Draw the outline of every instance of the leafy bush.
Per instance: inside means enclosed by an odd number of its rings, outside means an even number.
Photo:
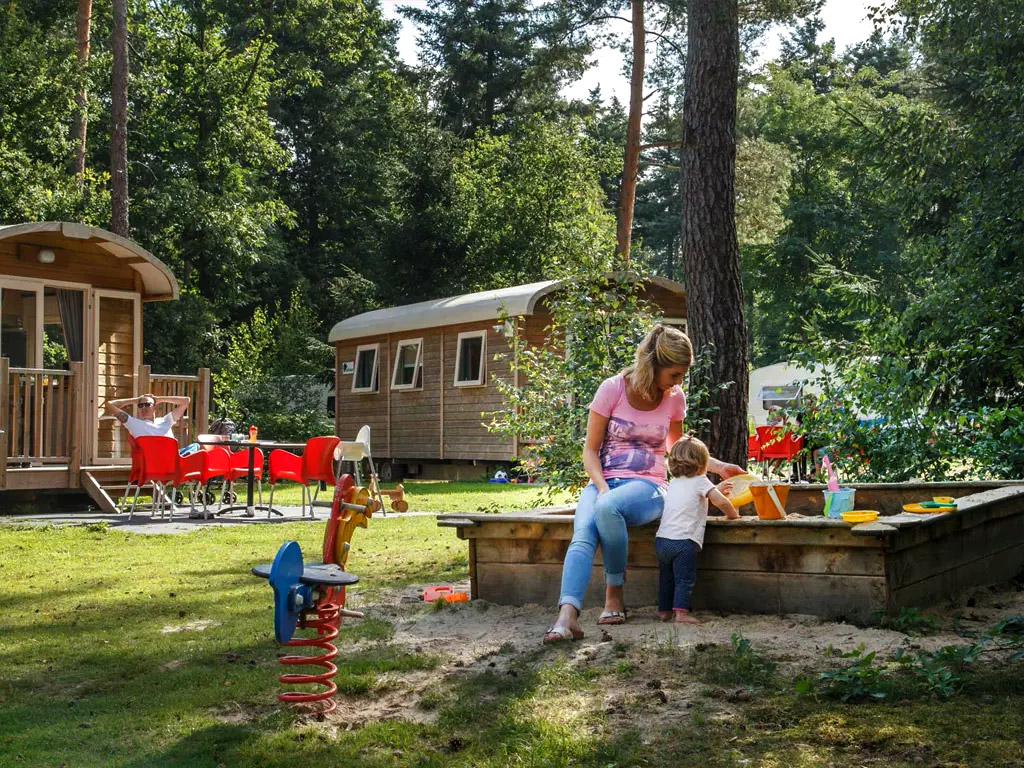
[[[232,336],[224,369],[215,379],[215,407],[237,423],[240,432],[251,423],[257,425],[262,438],[301,441],[313,436],[332,433],[333,427],[321,401],[324,386],[329,380],[330,346],[320,341],[313,314],[298,290],[292,293],[287,310],[277,304],[271,314],[257,308],[251,321],[239,327]]]
[[[829,670],[819,673],[818,680],[825,685],[825,694],[846,701],[860,699],[883,699],[888,695],[882,680],[884,671],[882,667],[874,664],[876,652],[865,652],[863,643],[852,651],[841,654],[841,658],[854,660],[849,664],[834,670]],[[835,654],[830,645],[826,652],[826,657]]]
[[[583,469],[582,454],[589,405],[602,380],[620,371],[632,362],[636,347],[653,325],[655,312],[639,295],[640,283],[632,276],[624,275],[604,277],[583,274],[566,278],[563,289],[552,295],[548,305],[552,316],[543,346],[528,346],[516,325],[510,340],[513,370],[518,374],[518,382],[495,380],[507,407],[502,411],[491,414],[490,430],[533,444],[530,451],[531,471],[546,479],[550,488],[580,489],[589,481]]]
[[[731,633],[731,653],[725,651],[719,652],[715,649],[710,649],[714,655],[702,657],[698,665],[701,678],[706,682],[724,685],[744,685],[752,687],[763,687],[772,684],[777,665],[751,646],[751,642],[740,633]]]
[[[519,382],[495,380],[505,402],[504,410],[491,414],[490,430],[510,437],[516,435],[531,448],[521,461],[525,473],[546,479],[550,490],[565,489],[576,492],[590,482],[583,468],[582,455],[589,405],[601,381],[632,364],[637,346],[653,326],[659,311],[639,296],[643,281],[636,275],[579,273],[566,277],[562,288],[548,300],[552,318],[541,346],[528,346],[517,325],[512,324],[510,364]],[[712,351],[708,350],[696,359],[690,370],[685,430],[699,433],[709,422],[713,410],[710,377]]]
[[[901,609],[898,617],[881,616],[879,623],[880,627],[913,636],[934,634],[939,628],[939,618],[933,614],[925,613],[916,607],[906,607]]]

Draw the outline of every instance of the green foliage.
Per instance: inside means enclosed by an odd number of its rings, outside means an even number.
[[[940,623],[936,615],[923,612],[918,607],[903,607],[897,617],[881,616],[879,623],[880,627],[893,630],[911,636],[931,635],[938,631]]]
[[[603,207],[597,176],[615,166],[616,160],[582,134],[582,127],[576,119],[557,124],[533,119],[522,124],[514,135],[490,135],[481,131],[463,149],[453,165],[454,205],[459,217],[458,238],[464,242],[465,259],[449,262],[443,278],[447,284],[481,288],[499,287],[537,280],[539,276],[567,273],[598,273],[607,266],[609,253],[614,249],[614,219]]]
[[[590,403],[601,381],[631,364],[635,349],[654,322],[653,310],[638,295],[639,283],[630,276],[599,277],[581,274],[567,279],[564,287],[548,299],[551,321],[546,330],[546,345],[527,346],[517,326],[513,326],[511,366],[518,374],[519,386],[496,380],[505,402],[505,410],[491,414],[490,429],[504,435],[518,435],[522,444],[528,444],[532,473],[540,475],[552,488],[579,490],[589,482],[582,465],[582,451]]]
[[[854,660],[848,665],[819,673],[818,679],[825,687],[825,694],[845,701],[864,699],[884,699],[888,694],[882,680],[884,669],[874,663],[876,652],[865,652],[863,643],[852,651],[840,654],[841,658]],[[833,655],[834,651],[830,645],[825,653],[826,657]],[[800,683],[806,691],[806,680]]]
[[[698,645],[691,661],[699,678],[706,683],[721,685],[741,685],[753,688],[761,688],[770,686],[774,683],[777,664],[765,657],[763,653],[753,648],[749,640],[740,633],[734,632],[730,636],[731,647]]]
[[[333,430],[322,401],[326,383],[324,377],[331,358],[331,347],[317,339],[313,316],[303,296],[297,290],[292,295],[287,309],[277,305],[271,314],[257,308],[250,322],[239,327],[232,336],[224,369],[215,381],[215,405],[242,427],[254,423],[267,438],[300,441],[316,435],[330,434]]]
[[[904,664],[923,686],[927,693],[947,698],[958,692],[964,683],[966,666],[978,660],[983,649],[979,644],[964,646],[945,646],[932,653],[923,652],[914,656],[905,654],[903,648],[898,649],[893,658],[900,663]]]

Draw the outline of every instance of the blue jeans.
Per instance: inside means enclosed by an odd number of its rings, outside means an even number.
[[[607,481],[610,490],[599,497],[597,487],[591,483],[582,492],[577,503],[574,522],[574,533],[564,560],[559,605],[569,604],[580,610],[591,572],[597,545],[601,545],[606,581],[609,586],[621,586],[624,581],[627,551],[627,526],[644,525],[660,518],[663,508],[665,489],[655,483],[647,480],[614,478]]]
[[[687,539],[680,540],[655,537],[655,553],[659,562],[658,611],[681,610],[689,610],[691,594],[695,584],[697,556],[701,547],[694,541]]]

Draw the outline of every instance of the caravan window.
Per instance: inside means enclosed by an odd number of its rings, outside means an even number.
[[[422,388],[422,338],[416,339],[399,341],[397,347],[391,387],[396,390],[409,390]]]
[[[370,345],[362,345],[357,348],[355,371],[353,379],[352,391],[358,393],[373,393],[378,391],[378,359],[379,343]]]
[[[485,384],[485,364],[486,330],[463,332],[458,335],[455,380],[455,386],[477,386]]]

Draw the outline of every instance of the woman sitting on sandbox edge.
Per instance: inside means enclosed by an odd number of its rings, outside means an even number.
[[[596,547],[600,542],[606,579],[605,607],[598,624],[623,624],[627,618],[623,594],[627,549],[627,526],[645,525],[661,517],[667,480],[665,461],[666,448],[680,438],[687,404],[680,386],[692,363],[692,347],[684,332],[658,323],[637,348],[634,364],[602,382],[591,402],[583,456],[585,471],[591,480],[577,501],[574,523],[574,533],[564,560],[557,622],[544,634],[544,644],[581,639],[584,634],[578,618],[592,568]],[[710,457],[707,470],[726,478],[743,473],[743,468]]]

